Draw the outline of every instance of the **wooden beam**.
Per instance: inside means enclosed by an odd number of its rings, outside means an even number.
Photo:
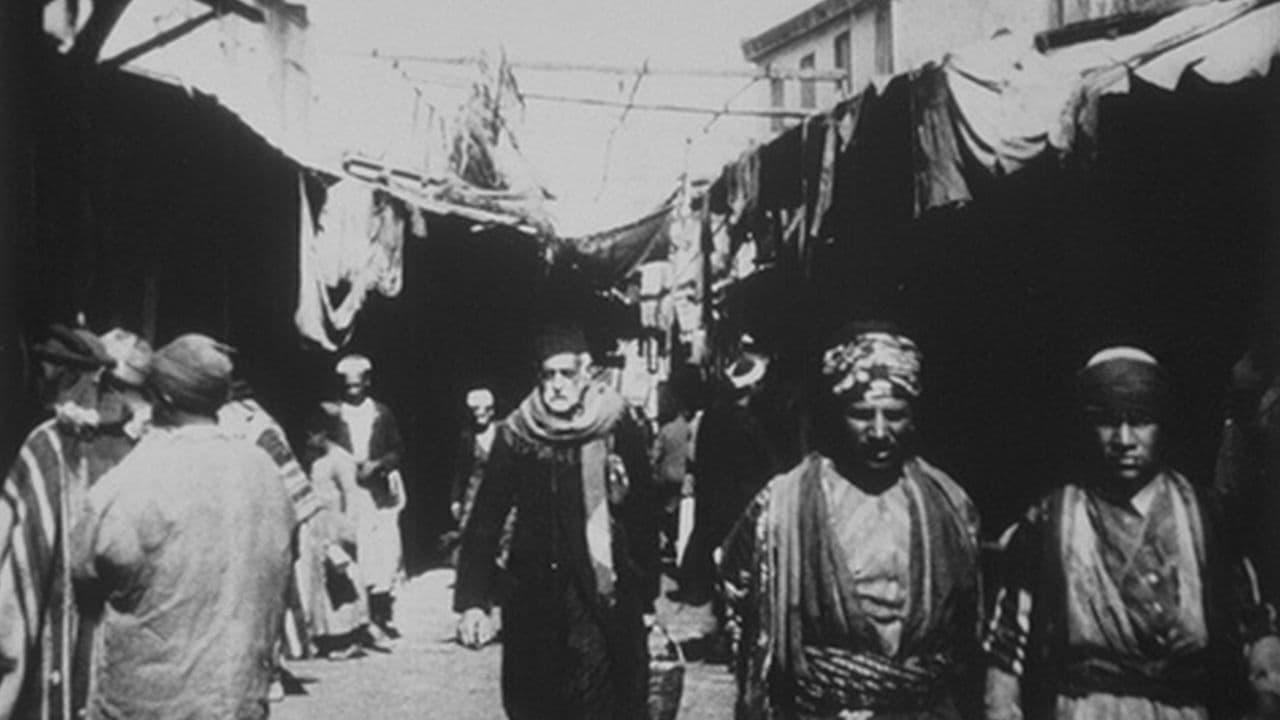
[[[201,3],[207,5],[221,14],[231,13],[251,22],[258,23],[265,23],[265,14],[259,9],[239,0],[195,0]]]
[[[119,68],[153,50],[165,46],[182,37],[191,33],[196,29],[219,16],[219,11],[212,9],[202,14],[182,22],[131,48],[124,51],[112,58],[101,63],[102,67],[113,69]]]

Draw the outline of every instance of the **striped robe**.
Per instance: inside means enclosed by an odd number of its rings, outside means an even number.
[[[1178,472],[1166,469],[1151,486],[1164,485],[1173,509],[1152,504],[1151,515],[1177,520],[1168,530],[1180,544],[1175,562],[1179,572],[1182,625],[1176,634],[1196,640],[1175,646],[1155,631],[1147,613],[1132,590],[1121,593],[1120,588],[1140,587],[1135,578],[1116,577],[1101,558],[1107,535],[1117,533],[1103,524],[1124,516],[1119,513],[1090,514],[1090,505],[1106,502],[1094,494],[1092,483],[1069,483],[1045,496],[1003,535],[999,589],[982,647],[992,672],[988,680],[988,716],[998,716],[1018,704],[1026,718],[1085,718],[1121,716],[1134,719],[1188,717],[1239,718],[1248,694],[1243,648],[1257,638],[1275,631],[1272,609],[1259,598],[1251,566],[1236,546],[1237,534],[1212,491],[1194,485]],[[1148,522],[1133,509],[1133,522]],[[1147,583],[1165,582],[1154,576]]]
[[[905,495],[910,528],[895,539],[904,540],[906,611],[891,643],[875,624],[859,592],[848,544],[858,535],[857,519],[843,506],[832,508],[824,485],[847,482],[829,459],[815,452],[790,471],[774,478],[751,502],[720,549],[719,566],[727,608],[726,630],[735,647],[734,670],[739,687],[735,715],[740,720],[806,720],[847,717],[919,720],[956,717],[965,674],[977,650],[980,604],[977,512],[967,495],[948,475],[917,456],[904,462],[899,488]],[[863,536],[873,552],[893,538]]]
[[[55,720],[76,717],[87,693],[88,643],[80,639],[80,618],[71,593],[68,529],[76,527],[87,488],[131,451],[135,441],[119,430],[77,430],[49,419],[30,433],[5,479],[0,498],[0,718]]]

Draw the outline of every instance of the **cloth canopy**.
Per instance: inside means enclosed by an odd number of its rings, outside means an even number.
[[[832,225],[829,213],[838,211],[846,221],[858,187],[834,188],[831,171],[842,164],[854,166],[848,176],[897,180],[898,168],[884,165],[910,165],[912,180],[911,216],[972,201],[993,180],[1017,173],[1042,160],[1089,154],[1096,139],[1097,109],[1101,96],[1129,92],[1131,78],[1172,91],[1189,72],[1212,84],[1229,84],[1266,76],[1280,54],[1280,5],[1270,0],[1223,0],[1186,8],[1129,34],[1040,51],[1031,35],[1007,34],[953,51],[940,60],[895,77],[881,89],[873,86],[827,113],[817,115],[730,163],[710,190],[714,208],[729,215],[739,238],[753,237],[767,257],[769,242],[777,242],[779,220],[794,219],[793,209],[806,209],[808,235],[817,235]],[[902,133],[910,135],[910,158],[891,157]],[[906,116],[899,110],[905,100]]]

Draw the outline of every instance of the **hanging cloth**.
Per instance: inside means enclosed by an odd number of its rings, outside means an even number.
[[[300,177],[299,259],[300,275],[298,306],[295,315],[295,323],[302,335],[328,350],[337,350],[348,342],[354,331],[355,319],[371,290],[388,297],[396,297],[403,287],[403,254],[404,218],[390,198],[356,181],[341,181],[331,187],[317,227],[305,190],[305,185]]]
[[[322,266],[322,258],[316,243],[315,226],[303,176],[299,174],[299,282],[298,301],[294,319],[295,325],[302,336],[331,351],[336,350],[349,339],[351,327],[349,323],[345,328],[335,327],[332,321],[339,311],[331,305],[324,283],[325,270]],[[349,293],[347,300],[352,302],[354,293]]]
[[[403,286],[403,246],[406,222],[392,198],[384,193],[372,193],[373,210],[370,219],[370,248],[367,269],[372,284],[381,295],[391,298],[399,296]]]
[[[914,183],[914,211],[916,217],[933,208],[966,203],[973,198],[965,174],[964,161],[955,129],[957,122],[945,71],[932,62],[911,74],[911,108],[914,133],[913,151]]]

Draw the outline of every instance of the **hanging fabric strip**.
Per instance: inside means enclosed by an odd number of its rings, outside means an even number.
[[[973,199],[964,175],[963,158],[955,132],[955,118],[946,73],[939,67],[931,63],[911,75],[911,108],[913,133],[914,213],[916,217],[933,208],[964,203]]]
[[[326,239],[317,234],[303,178],[299,175],[299,290],[298,303],[294,319],[300,333],[326,350],[336,351],[349,340],[354,330],[355,315],[363,303],[366,291],[362,285],[351,283],[341,303],[335,307],[329,295],[325,280],[326,276],[333,278],[333,285],[342,285],[342,262],[333,252],[325,253],[323,245]]]

